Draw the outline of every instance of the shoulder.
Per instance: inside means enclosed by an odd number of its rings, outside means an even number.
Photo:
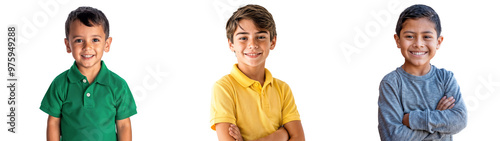
[[[237,81],[229,74],[228,74],[224,76],[223,77],[216,81],[215,85],[225,86],[229,86],[233,84],[233,83],[237,83]]]
[[[213,94],[228,93],[232,93],[237,89],[237,85],[239,85],[237,81],[229,74],[224,76],[218,80],[217,80],[213,86]]]
[[[434,66],[433,67],[435,70],[435,75],[436,75],[443,78],[449,78],[454,76],[453,72],[445,69],[443,68],[438,68]]]
[[[402,76],[397,71],[397,69],[396,69],[385,75],[381,81],[381,83],[396,84],[398,84],[401,80]]]
[[[52,83],[51,83],[50,87],[54,87],[51,89],[56,90],[60,90],[69,84],[69,80],[68,75],[69,70],[67,70],[61,73],[53,79]]]
[[[449,81],[454,79],[454,73],[451,71],[447,70],[443,68],[438,68],[433,65],[434,66],[432,66],[435,72],[434,71],[435,75],[439,82],[445,83],[449,82]]]
[[[285,82],[277,78],[273,78],[273,85],[277,86],[277,88],[282,89],[288,89],[290,88],[288,84]]]
[[[121,77],[117,74],[112,71],[109,71],[109,74],[107,79],[109,79],[109,83],[113,85],[111,86],[122,86],[127,85],[127,82]]]
[[[67,70],[63,72],[59,74],[59,75],[54,78],[53,83],[59,84],[68,82],[68,75],[67,77],[69,70]]]

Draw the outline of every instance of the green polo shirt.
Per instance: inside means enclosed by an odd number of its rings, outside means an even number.
[[[89,84],[87,78],[81,74],[77,67],[75,62],[71,68],[57,76],[52,82],[43,99],[41,104],[40,109],[50,115],[61,119],[61,140],[68,141],[81,141],[85,140],[100,141],[110,141],[117,140],[117,135],[115,129],[115,121],[127,118],[137,113],[134,99],[126,81],[119,76],[108,69],[103,61],[101,61],[101,68],[93,83]]]

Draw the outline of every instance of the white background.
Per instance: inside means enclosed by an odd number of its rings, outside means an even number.
[[[336,2],[307,0],[295,1],[263,1],[220,0],[170,1],[160,2],[145,0],[126,2],[89,0],[85,1],[62,0],[18,1],[2,1],[0,29],[2,47],[7,48],[6,42],[7,26],[13,24],[18,25],[20,42],[17,49],[19,84],[17,99],[18,114],[16,135],[8,132],[6,121],[0,125],[0,140],[45,140],[47,114],[39,110],[40,103],[52,80],[60,73],[70,68],[74,60],[64,49],[64,23],[69,12],[80,6],[90,6],[103,10],[110,22],[110,35],[113,39],[110,52],[105,54],[103,58],[109,68],[127,81],[136,99],[138,114],[131,117],[134,140],[217,140],[216,133],[210,129],[209,111],[211,91],[214,82],[229,72],[236,59],[228,47],[225,31],[226,19],[239,7],[248,3],[255,3],[265,7],[273,14],[277,27],[278,38],[277,45],[268,58],[266,66],[276,77],[288,83],[292,88],[301,118],[307,140],[379,140],[377,114],[378,86],[382,77],[402,64],[404,59],[396,47],[393,36],[397,18],[403,9],[416,3],[422,3],[433,7],[441,18],[444,39],[441,48],[431,62],[438,67],[453,71],[461,89],[462,95],[468,106],[469,118],[467,127],[453,137],[457,141],[498,139],[500,95],[499,36],[500,31],[497,4],[481,0],[457,1],[404,1],[394,0],[372,1],[368,0],[358,1],[345,0]],[[1,91],[0,115],[7,114],[8,91],[4,85]],[[1,49],[0,58],[7,58],[7,49]],[[7,74],[6,60],[1,70]],[[357,51],[351,54],[342,50]],[[5,115],[0,120],[8,120]],[[360,36],[367,36],[361,41]]]

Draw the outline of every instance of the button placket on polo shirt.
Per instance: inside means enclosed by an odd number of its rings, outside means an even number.
[[[266,93],[266,91],[267,93],[266,88],[264,87],[269,87],[268,85],[264,85],[266,86],[261,88],[261,96],[262,98],[264,111],[265,111],[267,115],[271,115],[270,108],[270,102],[268,96],[270,96]]]
[[[258,81],[255,81],[252,87],[253,87],[254,92],[255,91],[259,94],[261,106],[262,106],[262,110],[263,110],[267,113],[265,114],[270,114],[270,105],[266,92],[265,94],[265,89],[262,87]]]
[[[94,98],[92,91],[93,93],[93,91],[95,84],[90,85],[86,79],[85,77],[82,81],[83,85],[83,87],[85,90],[83,94],[84,107],[87,108],[93,108],[95,104],[94,101],[93,96]]]

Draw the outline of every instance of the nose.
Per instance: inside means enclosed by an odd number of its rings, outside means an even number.
[[[257,40],[253,39],[254,38],[249,38],[248,41],[248,48],[251,49],[257,49],[258,47],[258,45]]]
[[[424,40],[421,38],[418,38],[416,41],[415,39],[414,46],[418,48],[424,47]]]
[[[87,42],[85,42],[83,48],[83,50],[87,50],[92,48],[93,47],[91,43]]]

